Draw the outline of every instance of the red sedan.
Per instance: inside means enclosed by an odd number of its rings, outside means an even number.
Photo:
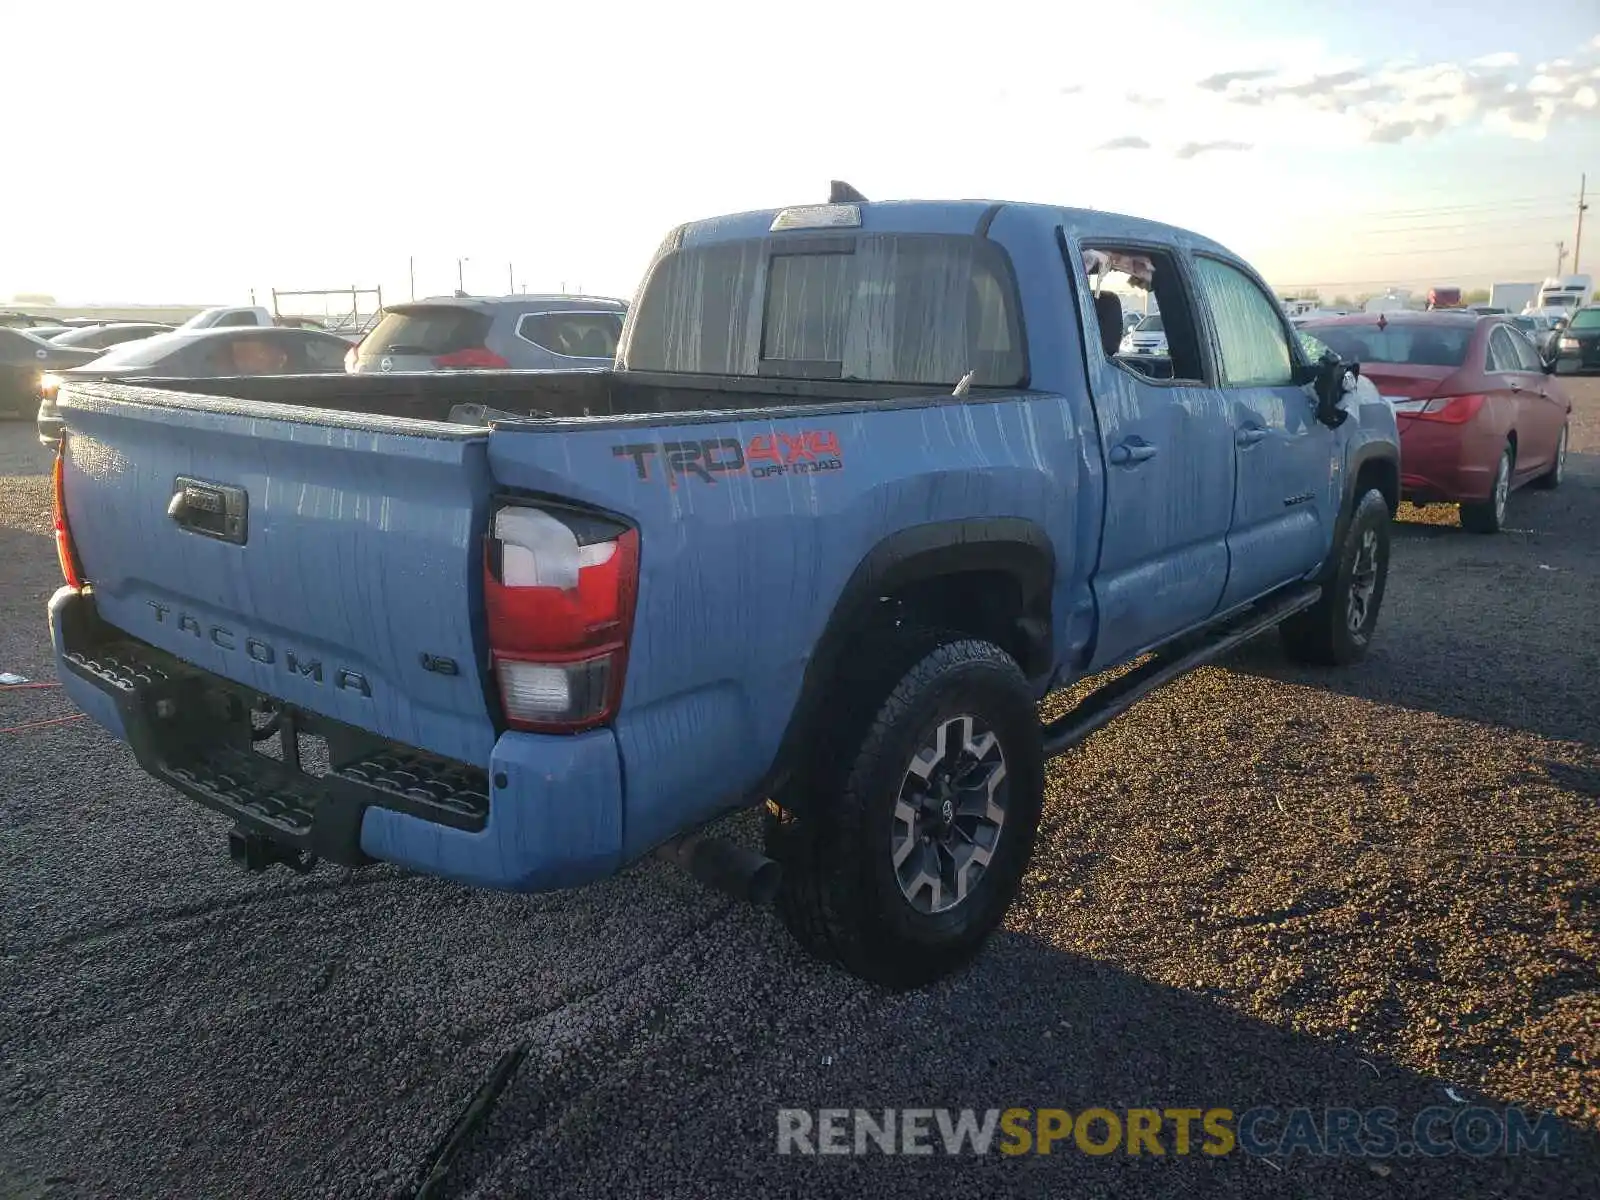
[[[1395,409],[1401,440],[1402,493],[1414,503],[1459,502],[1462,527],[1475,532],[1492,533],[1503,528],[1509,492],[1526,483],[1554,489],[1563,479],[1571,405],[1528,338],[1504,317],[1444,312],[1399,312],[1310,320],[1301,324],[1302,331],[1360,367]]]

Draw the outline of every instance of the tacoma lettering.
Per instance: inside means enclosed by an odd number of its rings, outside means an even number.
[[[322,661],[291,649],[281,652],[269,642],[254,636],[244,637],[241,643],[238,633],[223,626],[204,624],[192,615],[155,601],[147,601],[155,616],[156,623],[171,626],[225,651],[236,652],[242,648],[245,655],[258,664],[269,666],[280,661],[287,672],[317,684],[325,684],[325,674],[331,677],[331,686],[337,690],[352,691],[370,699],[373,694],[370,682],[364,674],[345,667],[326,669]]]

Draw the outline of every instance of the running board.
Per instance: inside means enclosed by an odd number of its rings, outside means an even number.
[[[1177,641],[1158,651],[1151,660],[1096,690],[1065,715],[1043,727],[1044,755],[1048,759],[1066,752],[1118,716],[1155,689],[1216,658],[1290,616],[1315,604],[1323,593],[1320,585],[1307,585],[1256,604],[1219,625]]]

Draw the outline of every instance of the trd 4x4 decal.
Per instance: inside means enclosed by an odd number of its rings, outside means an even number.
[[[843,469],[839,439],[834,432],[825,430],[755,436],[745,445],[735,438],[714,438],[690,441],[614,445],[612,451],[615,457],[631,459],[639,479],[662,478],[674,489],[681,477],[694,477],[706,483],[716,483],[718,475],[745,474],[757,479],[793,474],[806,474]]]

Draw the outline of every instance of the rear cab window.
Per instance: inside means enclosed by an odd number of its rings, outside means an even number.
[[[624,313],[608,311],[551,311],[525,314],[518,319],[516,331],[520,338],[546,351],[567,357],[611,359],[615,357],[624,319]]]
[[[452,305],[408,305],[389,309],[360,345],[363,357],[378,355],[417,355],[435,357],[484,346],[492,321],[489,316],[467,307]]]
[[[657,258],[642,290],[623,357],[626,370],[952,387],[970,373],[975,386],[1026,387],[1027,369],[1015,282],[1003,249],[974,235],[922,234],[829,234],[743,240],[670,250]]]

